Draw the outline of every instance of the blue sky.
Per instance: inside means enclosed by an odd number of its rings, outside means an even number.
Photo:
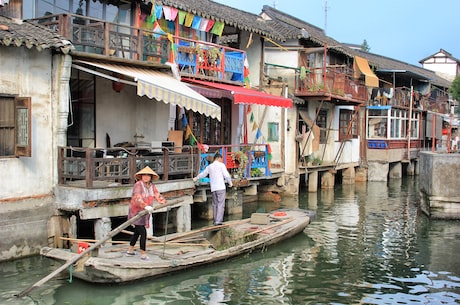
[[[264,0],[214,0],[214,1],[256,14],[260,13],[263,5],[273,6],[276,2],[276,8],[281,11],[324,29],[326,24],[326,34],[339,42],[346,43],[361,44],[365,39],[370,47],[370,52],[419,66],[419,60],[438,52],[441,48],[450,53],[456,58],[460,60],[460,0],[441,0],[431,1],[409,0],[389,0],[383,1],[373,0]],[[327,23],[325,23],[325,5],[327,1]]]

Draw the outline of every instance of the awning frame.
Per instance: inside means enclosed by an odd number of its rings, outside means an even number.
[[[144,68],[139,68],[132,66],[125,66],[117,64],[101,63],[97,63],[79,60],[75,60],[72,67],[94,75],[114,81],[136,86],[138,96],[145,96],[152,99],[173,105],[177,105],[188,110],[194,111],[221,121],[221,108],[217,105],[208,99],[187,86],[186,84],[167,74],[156,70],[151,70]],[[121,74],[134,79],[134,81],[125,80],[96,70],[101,69]],[[89,65],[91,68],[84,67],[81,64]]]
[[[292,99],[274,95],[260,91],[232,85],[217,83],[210,82],[192,79],[183,79],[192,84],[197,84],[203,86],[206,88],[215,88],[215,90],[219,90],[224,91],[223,96],[232,100],[236,104],[258,105],[275,107],[288,108],[293,108],[293,103]]]

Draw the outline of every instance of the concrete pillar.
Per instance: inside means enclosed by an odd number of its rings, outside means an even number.
[[[401,162],[395,162],[397,163],[392,163],[389,168],[389,178],[392,179],[401,179],[402,177],[402,166]]]
[[[177,232],[186,232],[191,230],[191,206],[192,205],[188,204],[177,208],[176,215],[176,224]]]
[[[318,190],[318,173],[319,172],[315,171],[308,174],[308,192],[317,192]]]
[[[409,176],[414,176],[415,174],[415,167],[412,161],[409,161],[408,165],[407,163],[406,174]]]
[[[335,182],[335,174],[329,171],[325,172],[324,172],[321,177],[321,189],[330,189],[334,188]]]
[[[342,183],[343,185],[347,185],[354,184],[355,182],[355,168],[353,167],[349,167],[351,168],[344,169],[342,173]]]
[[[105,238],[110,232],[112,230],[112,226],[111,219],[108,217],[102,217],[104,218],[97,219],[94,224],[95,239],[97,240],[101,240]]]
[[[370,161],[368,163],[368,181],[377,181],[384,182],[388,181],[388,179],[389,163],[386,162]]]
[[[255,185],[252,185],[244,189],[244,195],[252,196],[257,195],[257,185],[253,184]],[[231,190],[230,192],[232,192]]]
[[[235,215],[242,214],[243,210],[243,192],[241,191],[229,191],[231,192],[227,192],[225,208],[225,213],[228,215]]]
[[[355,174],[355,182],[365,182],[367,181],[367,177],[368,173],[367,169],[362,167],[360,167],[356,169]]]

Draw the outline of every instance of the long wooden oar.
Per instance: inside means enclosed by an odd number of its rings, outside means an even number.
[[[128,220],[115,229],[108,233],[108,235],[91,246],[89,247],[78,255],[67,261],[67,262],[44,278],[32,285],[15,296],[20,297],[27,295],[34,289],[39,287],[45,283],[77,261],[86,255],[86,254],[102,245],[104,243],[111,238],[115,236],[119,233],[124,229],[134,223],[139,219],[150,212],[143,210],[132,218]],[[165,204],[159,205],[153,208],[154,210],[159,209],[176,204],[184,200],[182,199],[175,199],[177,200],[172,200]]]

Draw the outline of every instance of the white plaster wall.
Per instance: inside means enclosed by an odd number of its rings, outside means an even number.
[[[250,85],[253,87],[258,87],[260,84],[260,66],[262,58],[261,50],[262,46],[261,40],[259,35],[253,34],[252,38],[252,42],[248,48],[249,32],[242,32],[241,36],[241,40],[240,49],[246,51],[249,67],[250,74],[249,75]]]
[[[137,95],[137,87],[125,84],[121,92],[117,92],[112,89],[112,81],[97,76],[96,81],[96,147],[106,148],[106,133],[110,135],[112,147],[117,143],[126,142],[135,143],[134,134],[145,136],[137,140],[150,143],[156,141],[166,141],[168,136],[170,116],[170,109],[171,105],[145,96],[141,97]]]
[[[426,69],[450,76],[452,79],[455,78],[457,71],[457,62],[449,58],[445,58],[445,56],[441,53],[436,54],[444,56],[441,58],[436,58],[435,62],[435,58],[431,58],[422,63],[422,67]]]
[[[298,54],[297,50],[293,51],[287,51],[279,49],[266,49],[265,54],[265,63],[295,68],[298,67]],[[286,81],[289,87],[289,92],[293,93],[294,88],[295,84],[295,70],[293,69],[280,68],[273,66],[268,65],[266,68],[267,69],[267,73],[271,78],[275,78],[280,77],[285,81]]]
[[[6,158],[0,157],[0,168],[1,176],[0,199],[20,198],[51,194],[53,185],[53,168],[55,168],[53,137],[54,124],[53,119],[53,109],[57,108],[58,101],[52,96],[52,78],[51,74],[52,68],[52,56],[49,50],[45,50],[40,52],[33,48],[32,49],[0,46],[0,93],[16,95],[24,97],[31,97],[32,111],[32,156],[16,158],[12,157]]]

